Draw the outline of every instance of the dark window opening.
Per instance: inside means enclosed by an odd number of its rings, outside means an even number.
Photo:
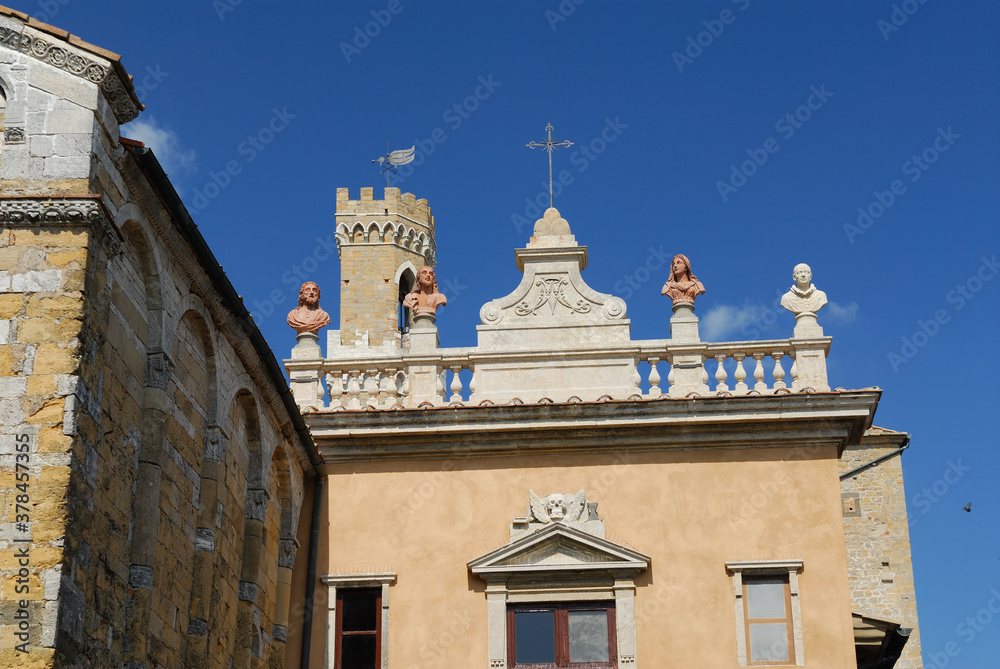
[[[409,309],[403,305],[403,301],[406,296],[412,289],[414,285],[415,278],[411,271],[407,268],[400,277],[398,299],[398,327],[401,334],[408,334],[412,321],[412,315]]]
[[[379,669],[381,656],[381,588],[372,589],[337,589],[335,669]]]

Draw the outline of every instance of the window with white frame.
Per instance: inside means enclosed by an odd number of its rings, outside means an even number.
[[[561,667],[596,669],[615,667],[622,669],[636,666],[635,577],[649,567],[649,557],[635,551],[566,525],[552,524],[544,529],[524,535],[508,544],[469,563],[470,571],[485,580],[489,643],[489,668],[552,669]]]
[[[798,574],[802,569],[802,560],[756,561],[727,562],[726,567],[733,580],[738,661],[741,666],[772,665],[804,665],[802,641],[801,612],[799,599]]]
[[[327,629],[327,669],[388,669],[389,586],[396,582],[396,573],[380,573],[327,575],[320,577],[329,590]]]

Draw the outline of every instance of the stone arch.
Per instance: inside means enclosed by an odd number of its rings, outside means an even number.
[[[415,267],[411,261],[407,259],[397,268],[394,278],[394,283],[399,286],[404,285],[400,282],[408,277],[409,280],[409,285],[411,289],[418,269]]]
[[[124,253],[112,260],[121,273],[127,273],[121,278],[129,278],[128,285],[134,284],[143,291],[142,300],[145,311],[147,334],[143,341],[148,351],[157,351],[162,348],[163,336],[163,293],[161,275],[161,265],[150,236],[143,225],[136,218],[130,217],[121,226],[121,232],[127,243],[124,246]],[[138,265],[138,275],[129,276],[127,263],[133,255]],[[117,280],[113,274],[112,281]]]
[[[354,243],[362,243],[365,241],[365,237],[364,228],[360,222],[353,227],[351,234],[351,241]]]
[[[111,270],[111,303],[117,302],[121,320],[144,332],[133,332],[140,343],[143,368],[131,368],[132,375],[143,383],[141,414],[141,434],[138,447],[136,480],[132,502],[132,537],[129,570],[129,596],[126,606],[129,612],[124,633],[124,661],[146,663],[148,641],[156,578],[156,551],[159,538],[161,461],[163,454],[166,418],[170,410],[167,390],[172,374],[170,357],[162,350],[163,299],[160,264],[150,233],[141,222],[141,213],[136,205],[125,205],[117,212],[123,239],[123,253],[109,262]]]
[[[404,227],[401,231],[401,236],[400,241],[401,245],[407,248],[411,248],[415,234],[413,229],[408,227]]]
[[[263,528],[269,505],[269,494],[266,485],[267,474],[263,468],[263,463],[258,403],[253,393],[246,389],[242,389],[235,394],[233,402],[238,406],[245,423],[245,434],[247,454],[247,463],[245,481],[245,513],[243,523],[242,551],[238,598],[235,645],[232,665],[238,669],[246,669],[251,666],[251,657],[262,657],[264,652],[260,623],[259,595],[261,562],[263,555]]]
[[[365,242],[376,242],[381,240],[381,229],[376,221],[372,221],[369,225],[366,234]]]
[[[267,486],[270,501],[262,534],[262,545],[261,582],[267,584],[260,601],[262,627],[272,640],[267,659],[269,666],[284,666],[285,642],[287,638],[292,575],[296,553],[295,535],[298,521],[298,506],[294,497],[291,465],[285,443],[278,443],[270,459]]]

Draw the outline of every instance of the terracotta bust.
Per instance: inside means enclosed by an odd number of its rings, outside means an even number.
[[[797,315],[804,313],[816,313],[827,304],[827,297],[825,293],[817,289],[811,282],[812,276],[811,269],[806,263],[800,263],[793,268],[793,278],[796,283],[782,297],[780,302],[781,306]]]
[[[411,310],[416,314],[435,314],[438,307],[447,305],[447,298],[438,291],[435,272],[430,266],[425,265],[418,270],[414,287],[403,299],[403,305]]]
[[[698,296],[705,293],[705,289],[703,285],[691,271],[690,261],[683,254],[676,254],[673,259],[671,265],[671,272],[660,294],[670,296],[674,305],[685,303],[692,304]]]
[[[288,313],[287,322],[297,333],[310,332],[314,333],[330,323],[330,316],[319,307],[320,290],[317,284],[313,282],[305,282],[300,288],[298,306]]]

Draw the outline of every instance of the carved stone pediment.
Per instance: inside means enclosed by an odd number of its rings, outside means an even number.
[[[586,284],[580,274],[587,261],[587,247],[519,248],[516,253],[519,267],[524,273],[521,283],[507,296],[493,300],[482,307],[480,313],[482,324],[487,326],[504,324],[510,327],[528,327],[549,324],[584,325],[620,321],[626,317],[626,305],[622,299],[595,291]]]
[[[630,324],[626,316],[626,303],[620,298],[596,291],[586,284],[581,275],[587,264],[587,247],[578,245],[566,221],[551,207],[536,224],[535,233],[526,247],[515,251],[517,266],[524,273],[519,285],[509,294],[486,303],[480,310],[481,325],[477,326],[479,351],[500,353],[496,358],[476,364],[476,385],[470,401],[475,404],[485,398],[495,402],[561,400],[573,396],[592,402],[605,395],[624,398],[637,392],[634,356],[623,350],[630,345]]]
[[[542,218],[536,225],[535,234],[526,247],[515,251],[516,262],[523,275],[519,285],[509,294],[486,303],[480,310],[479,343],[480,348],[510,350],[549,349],[553,347],[604,347],[627,343],[629,336],[629,322],[626,318],[626,305],[623,299],[591,289],[580,275],[587,265],[588,255],[587,247],[578,245],[565,220],[560,218],[563,227],[562,234],[546,234],[552,222]],[[549,209],[545,217],[559,216],[557,210]],[[553,327],[561,330],[560,337],[552,337]]]
[[[542,573],[555,571],[628,573],[633,574],[648,568],[650,558],[638,552],[570,526],[560,523],[554,523],[541,530],[525,535],[500,548],[469,562],[468,566],[472,572],[488,580],[505,580],[510,576],[520,573]]]

